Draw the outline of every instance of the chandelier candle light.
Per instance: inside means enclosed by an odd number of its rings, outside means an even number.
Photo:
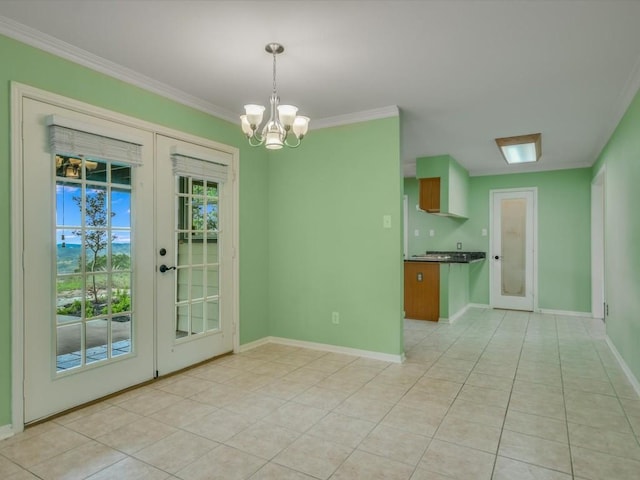
[[[274,150],[280,149],[285,145],[292,148],[298,147],[308,130],[309,118],[297,115],[298,108],[292,105],[280,105],[276,87],[276,56],[284,51],[284,47],[277,43],[270,43],[265,46],[265,51],[273,55],[273,89],[270,99],[270,118],[259,134],[258,130],[262,122],[265,106],[250,104],[244,106],[245,114],[240,117],[242,129],[248,140],[250,145],[256,147],[264,144],[265,148]],[[289,143],[287,140],[291,131],[296,138],[297,143]]]

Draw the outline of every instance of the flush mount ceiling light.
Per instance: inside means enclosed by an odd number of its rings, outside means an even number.
[[[511,137],[497,138],[495,140],[504,158],[508,164],[513,164],[530,163],[538,161],[541,155],[541,133],[531,134]]]
[[[292,105],[280,105],[276,87],[276,56],[284,51],[284,47],[277,43],[270,43],[265,46],[265,51],[273,55],[273,89],[270,99],[270,118],[258,134],[265,107],[260,105],[250,104],[244,106],[245,114],[240,117],[242,129],[252,147],[263,145],[268,149],[280,149],[284,146],[295,148],[299,146],[302,139],[308,131],[309,118],[297,115],[298,108]],[[287,141],[292,131],[297,141],[291,144]]]

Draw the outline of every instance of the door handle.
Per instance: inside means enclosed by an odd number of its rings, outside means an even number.
[[[164,264],[162,264],[161,266],[160,264],[159,271],[162,273],[164,273],[170,270],[176,270],[176,267],[174,266],[168,267]]]
[[[499,260],[500,258],[500,256],[499,255],[495,255],[494,258],[495,260]]]

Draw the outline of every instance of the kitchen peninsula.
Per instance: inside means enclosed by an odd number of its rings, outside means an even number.
[[[404,306],[406,318],[423,320],[440,321],[450,323],[461,314],[469,303],[469,270],[475,263],[484,261],[486,257],[485,252],[456,252],[428,251],[422,255],[415,255],[405,260],[404,269]]]

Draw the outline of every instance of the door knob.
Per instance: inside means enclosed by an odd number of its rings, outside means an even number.
[[[164,264],[162,264],[161,266],[160,264],[159,270],[161,273],[165,273],[165,272],[170,270],[174,270],[177,268],[174,266],[168,267]]]
[[[495,255],[494,258],[495,260],[499,260],[500,258],[500,256],[499,255]]]

